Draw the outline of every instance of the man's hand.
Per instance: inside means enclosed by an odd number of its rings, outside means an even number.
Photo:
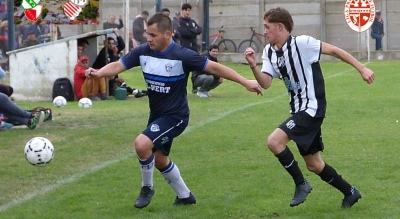
[[[262,88],[256,80],[247,80],[247,82],[245,86],[247,89],[248,90],[252,92],[256,92],[258,94],[263,95],[262,92]]]
[[[250,65],[254,66],[256,64],[255,55],[255,50],[254,52],[253,48],[250,47],[246,49],[244,53],[245,58]]]
[[[88,78],[98,78],[98,71],[92,68],[88,68],[85,72],[85,76]]]
[[[360,73],[364,81],[365,81],[369,84],[374,83],[372,82],[376,79],[375,78],[374,72],[373,72],[369,69],[368,68],[364,68],[361,72],[360,70]]]
[[[121,15],[120,14],[119,19],[121,19],[122,21],[123,16]]]

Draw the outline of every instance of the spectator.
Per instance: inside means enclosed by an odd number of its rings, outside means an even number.
[[[123,50],[125,49],[125,43],[122,37],[118,35],[118,33],[116,29],[114,29],[114,32],[117,37],[117,39],[120,43],[116,46],[115,41],[112,37],[107,38],[106,45],[107,46],[103,47],[96,58],[95,62],[93,63],[92,67],[96,69],[99,69],[103,67],[108,63],[116,61],[120,58],[119,57],[118,55],[114,55],[114,48],[117,47],[118,51],[118,54]]]
[[[43,33],[42,34],[38,36],[38,39],[39,43],[43,43],[50,42],[50,35],[49,30],[50,29],[47,28],[43,29]]]
[[[22,46],[23,48],[39,44],[39,42],[34,32],[29,32],[28,35],[27,39],[23,41],[23,45]]]
[[[182,15],[179,19],[178,26],[178,31],[180,34],[180,44],[184,47],[188,48],[198,53],[199,52],[199,48],[197,42],[197,36],[201,34],[202,33],[202,29],[194,20],[190,18],[192,6],[188,3],[184,3],[181,8]],[[197,93],[197,89],[195,89],[194,81],[192,79],[192,93]]]
[[[377,51],[382,50],[382,39],[384,35],[384,24],[383,20],[381,16],[381,11],[377,10],[379,11],[376,11],[376,16],[374,21],[372,25],[371,32],[371,37],[376,40],[375,44],[375,48]]]
[[[163,13],[165,15],[169,17],[170,15],[170,10],[167,8],[163,8],[161,9],[161,13]]]
[[[191,13],[192,7],[189,3],[184,3],[181,8],[182,10],[182,17],[179,18],[178,27],[178,31],[180,34],[180,44],[184,47],[188,48],[195,51],[195,52],[199,52],[199,48],[197,42],[197,36],[201,34],[202,32],[202,28],[190,17]]]
[[[77,43],[78,45],[78,58],[84,55],[84,51],[86,50],[89,45],[89,42],[85,39],[78,39]]]
[[[208,92],[213,89],[214,89],[218,86],[223,82],[223,78],[214,75],[204,71],[194,71],[192,74],[192,81],[194,81],[195,90],[198,86],[200,88],[197,93],[198,96],[206,98],[207,97],[211,97],[211,96]],[[202,55],[206,57],[210,60],[218,63],[217,58],[219,49],[217,45],[211,45],[209,49],[202,54]]]
[[[3,116],[2,121],[9,123],[13,125],[27,125],[29,129],[35,129],[39,127],[44,120],[49,120],[51,117],[51,110],[28,111],[23,109],[19,107],[9,99],[7,95],[0,93],[0,107],[0,112]],[[2,127],[7,128],[8,127]]]
[[[78,63],[75,65],[74,72],[74,89],[76,97],[79,99],[86,97],[92,100],[99,100],[98,95],[100,92],[100,100],[109,100],[107,93],[106,83],[105,78],[89,79],[85,77],[85,72],[87,68],[88,70],[89,64],[89,60],[88,56],[83,55],[78,59]]]
[[[6,20],[4,21],[2,21],[0,25],[0,42],[1,56],[6,57],[6,53],[8,50],[8,21]]]
[[[122,15],[119,16],[119,24],[115,23],[115,21],[116,17],[113,15],[111,15],[107,21],[103,23],[103,29],[111,29],[109,28],[116,29],[114,28],[118,29],[118,30],[123,28],[124,26],[122,18]],[[107,38],[110,37],[112,37],[117,43],[117,44],[119,43],[117,39],[117,36],[113,33],[109,33],[111,34],[107,34]]]
[[[140,15],[137,16],[133,22],[133,29],[132,27],[134,39],[140,44],[146,43],[147,42],[146,35],[147,23],[147,19],[149,15],[150,14],[146,11],[142,11]]]
[[[181,15],[181,13],[179,12],[175,12],[175,15],[172,20],[173,30],[173,38],[174,42],[178,44],[180,43],[179,40],[181,36],[178,30],[179,19]]]
[[[129,33],[129,51],[130,51],[138,46],[138,44],[134,38],[133,36],[133,32],[131,30]]]

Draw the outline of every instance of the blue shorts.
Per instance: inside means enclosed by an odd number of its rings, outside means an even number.
[[[164,116],[154,117],[150,116],[147,127],[142,133],[151,139],[154,145],[153,152],[157,150],[161,150],[164,155],[168,156],[170,152],[172,144],[174,138],[180,135],[185,129],[188,125],[189,117],[184,117],[172,115],[166,115]]]
[[[304,156],[317,153],[324,150],[324,145],[322,141],[321,125],[322,125],[324,118],[322,117],[312,117],[304,111],[299,112],[291,116],[278,127],[283,130],[289,137],[291,139],[295,142],[298,148],[301,155]]]

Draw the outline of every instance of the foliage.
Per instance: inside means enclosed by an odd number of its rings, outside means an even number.
[[[42,18],[44,19],[46,16],[49,10],[47,8],[43,8],[42,13]]]

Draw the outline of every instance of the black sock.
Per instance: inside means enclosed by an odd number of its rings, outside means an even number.
[[[300,185],[304,183],[305,181],[304,177],[299,167],[298,168],[298,164],[289,148],[287,146],[284,151],[277,155],[275,155],[278,159],[279,161],[282,165],[288,172],[292,177],[296,185]]]
[[[346,196],[351,195],[352,195],[351,191],[352,187],[348,182],[343,179],[341,175],[338,174],[334,168],[329,165],[325,163],[325,166],[319,175],[321,179],[340,191]]]

